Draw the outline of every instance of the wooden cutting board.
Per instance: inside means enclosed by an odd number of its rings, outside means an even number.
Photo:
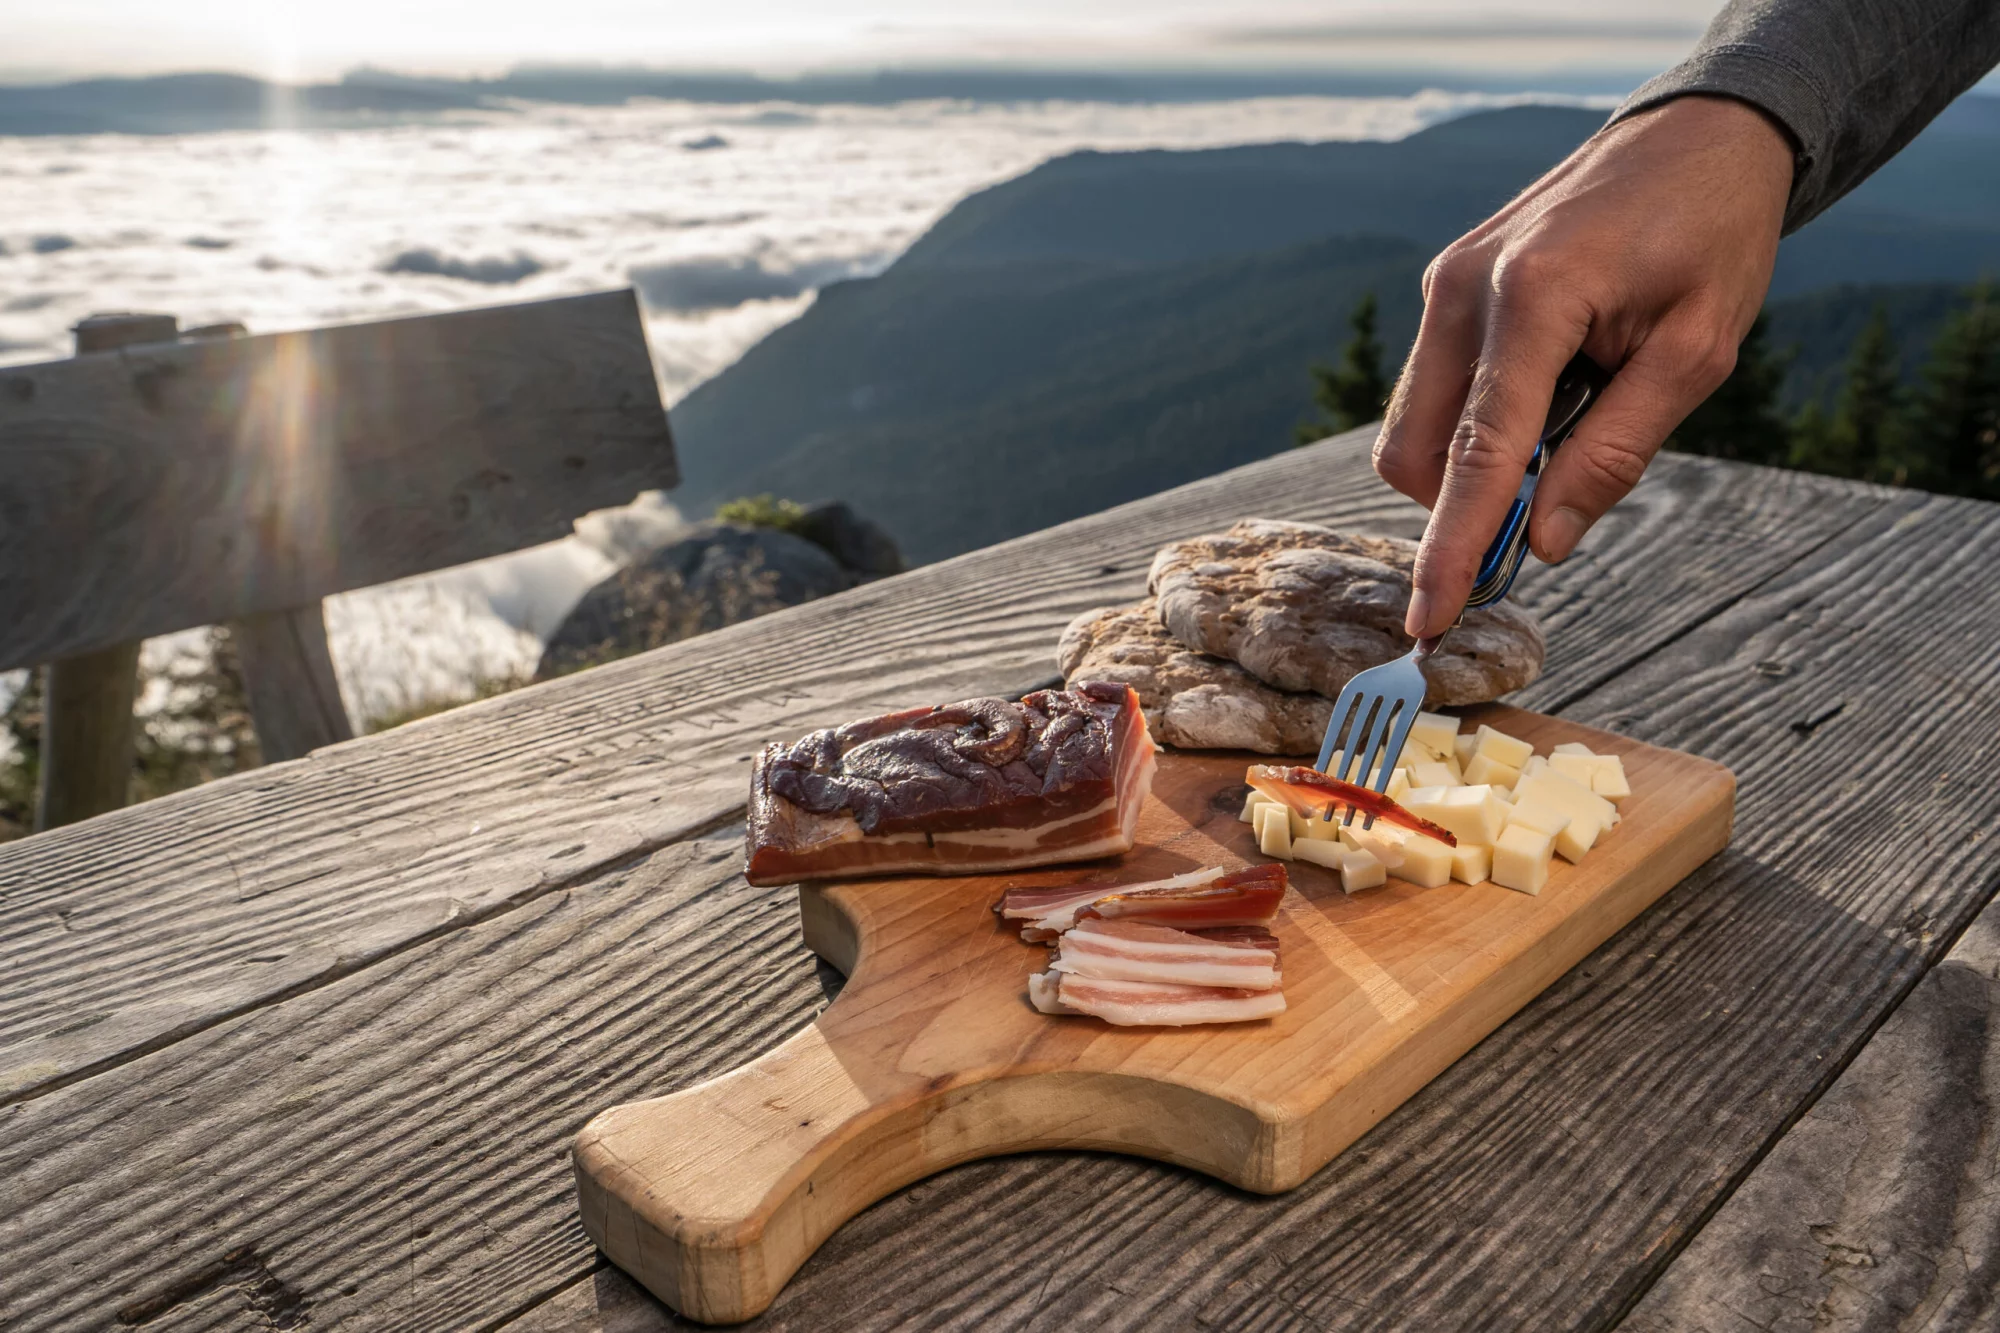
[[[1492,705],[1468,714],[1548,750],[1568,740],[1623,757],[1631,788],[1620,821],[1576,867],[1561,861],[1537,898],[1488,884],[1424,889],[1399,881],[1348,898],[1332,873],[1298,861],[1277,923],[1288,1011],[1268,1022],[1173,1029],[1119,1029],[1094,1018],[1043,1016],[1025,1001],[1026,979],[1047,957],[990,912],[1003,887],[1106,877],[1106,865],[959,879],[919,878],[801,886],[804,941],[850,978],[839,996],[810,1026],[750,1065],[674,1095],[606,1110],[581,1131],[573,1153],[584,1228],[607,1255],[680,1313],[705,1322],[737,1322],[763,1311],[795,1269],[845,1220],[890,1192],[960,1161],[1023,1150],[1092,1149],[1132,1153],[1194,1167],[1249,1190],[1278,1193],[1300,1183],[1729,841],[1735,780],[1723,766],[1539,715]],[[1238,820],[1247,755],[1165,753],[1140,824],[1139,847],[1114,867],[1117,879],[1145,880],[1203,866],[1260,862],[1249,827]]]

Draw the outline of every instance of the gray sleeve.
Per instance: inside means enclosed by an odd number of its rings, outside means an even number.
[[[1819,214],[1894,155],[1951,101],[2000,61],[2000,0],[1732,0],[1713,21],[1688,59],[1642,86],[1615,112],[1611,123],[1687,93],[1727,95],[1757,106],[1790,132],[1798,158],[1783,230],[1791,232]]]

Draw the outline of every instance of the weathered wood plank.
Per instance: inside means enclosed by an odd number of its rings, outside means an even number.
[[[1737,843],[1295,1194],[1252,1199],[1193,1175],[1119,1158],[1056,1155],[973,1164],[905,1191],[852,1221],[807,1265],[759,1328],[883,1328],[924,1321],[979,1327],[1604,1327],[1911,980],[1994,885],[1975,832],[2000,816],[2000,795],[1982,780],[1934,780],[1942,773],[1984,774],[2000,756],[2000,671],[1974,636],[1939,634],[1939,623],[2000,618],[2000,587],[1971,576],[2000,558],[2000,508],[1912,499],[1859,527],[1852,550],[1747,598],[1570,712],[1732,762],[1742,780]],[[0,1111],[0,1244],[21,1266],[0,1276],[0,1313],[23,1329],[103,1317],[245,1253],[325,1322],[475,1323],[504,1317],[590,1274],[560,1156],[568,1133],[594,1105],[676,1088],[733,1065],[803,1021],[817,1002],[786,898],[742,887],[728,830],[440,938],[102,1074]],[[1915,724],[1902,696],[1858,688],[1920,659],[1950,691],[1948,711]],[[248,1282],[215,1285],[162,1326],[228,1319]],[[1870,831],[1883,825],[1927,831],[1911,861]],[[1880,783],[1850,781],[1850,753],[1876,755]]]
[[[1978,1330],[2000,1325],[2000,1044],[2000,905],[1989,905],[1893,1014],[1823,1098],[1779,1143],[1683,1252],[1621,1326],[1628,1333],[1781,1333],[1871,1329]]]
[[[0,995],[0,1104],[51,1086],[508,907],[725,818],[741,806],[746,761],[762,741],[893,705],[1029,688],[1050,677],[1059,628],[1079,610],[1136,596],[1159,543],[1251,514],[1318,519],[1370,531],[1416,532],[1421,513],[1372,478],[1365,430],[1036,535],[663,650],[123,812],[81,830],[0,847],[0,944],[21,983]],[[1544,705],[1687,629],[1884,503],[1884,491],[1683,459],[1667,459],[1593,539],[1592,557],[1523,578],[1530,600],[1548,609],[1553,644],[1548,674],[1522,697]],[[1616,584],[1619,600],[1589,590]]]
[[[353,728],[345,710],[327,640],[322,602],[278,610],[230,621],[229,628],[241,662],[245,689],[263,759],[270,762],[301,758],[314,749],[354,738]]]
[[[13,1330],[111,1325],[121,1311],[146,1310],[159,1330],[247,1323],[246,1288],[269,1277],[307,1326],[467,1327],[497,1321],[594,1262],[571,1203],[569,1139],[613,1087],[634,1090],[721,1072],[781,1039],[812,1016],[825,994],[798,936],[794,891],[749,888],[736,871],[740,832],[734,828],[431,943],[272,1009],[224,1024],[118,1070],[0,1113],[0,1326]],[[84,1263],[76,1246],[85,1226],[94,1231]]]
[[[309,603],[334,592],[386,582],[562,536],[580,514],[677,481],[678,473],[633,294],[628,291],[302,332],[145,346],[0,371],[0,670],[65,657],[112,643]]]

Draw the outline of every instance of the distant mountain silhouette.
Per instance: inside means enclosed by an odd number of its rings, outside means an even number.
[[[1310,406],[1309,362],[1336,358],[1353,303],[1367,290],[1382,302],[1382,339],[1394,363],[1415,333],[1420,272],[1437,249],[1508,199],[1603,123],[1597,111],[1525,106],[1465,117],[1391,143],[1280,144],[1196,152],[1074,153],[966,198],[879,277],[827,286],[810,309],[674,408],[686,480],[675,501],[694,512],[734,495],[770,491],[804,501],[841,497],[885,525],[914,561],[938,559],[1282,450]],[[1784,245],[1774,286],[1774,344],[1803,343],[1795,391],[1846,352],[1826,330],[1847,323],[1853,296],[1791,306],[1782,299],[1840,283],[1965,282],[2000,261],[2000,122],[1984,104],[1955,109],[1875,180]],[[1931,326],[1912,315],[1913,339]]]
[[[487,104],[479,92],[446,84],[348,82],[294,87],[232,74],[184,74],[146,78],[99,79],[52,85],[0,86],[0,135],[103,133],[166,134],[249,128],[277,124],[311,127],[349,124],[373,118],[417,116]]]
[[[587,66],[523,66],[496,78],[427,79],[364,67],[337,83],[289,86],[227,73],[96,79],[60,84],[0,85],[0,135],[112,132],[159,134],[254,128],[274,122],[308,128],[347,125],[372,119],[421,117],[457,108],[505,109],[513,101],[616,106],[641,98],[729,104],[883,105],[932,100],[999,102],[1059,100],[1122,103],[1219,101],[1266,96],[1406,96],[1425,90],[1613,95],[1647,77],[1643,72],[1614,70],[1522,78],[1414,70],[1377,74],[1348,71],[1061,71],[1028,67],[924,68],[815,72],[792,78],[770,78],[747,73]]]

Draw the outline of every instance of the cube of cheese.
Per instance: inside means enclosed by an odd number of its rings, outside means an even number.
[[[1390,800],[1398,802],[1411,790],[1414,784],[1411,782],[1408,769],[1398,769],[1392,775],[1385,793]]]
[[[1562,830],[1555,835],[1554,850],[1572,864],[1579,862],[1592,846],[1602,830],[1602,826],[1586,818],[1571,818]]]
[[[1484,784],[1511,789],[1521,775],[1519,769],[1502,763],[1490,754],[1477,754],[1472,761],[1464,770],[1464,781],[1466,785]]]
[[[1271,803],[1272,798],[1259,791],[1253,789],[1248,794],[1239,817],[1244,823],[1254,823],[1253,816],[1257,807],[1263,804]]]
[[[1410,783],[1415,787],[1452,786],[1459,785],[1457,779],[1453,776],[1450,766],[1440,761],[1419,763],[1410,769]]]
[[[1413,790],[1402,803],[1406,809],[1448,830],[1460,841],[1491,845],[1504,827],[1508,806],[1494,795],[1489,785],[1454,787],[1429,786]]]
[[[1552,838],[1561,833],[1572,821],[1571,817],[1537,801],[1522,800],[1508,814],[1508,825],[1521,824],[1538,833],[1546,834]]]
[[[1475,732],[1458,735],[1454,742],[1453,755],[1461,767],[1473,758],[1476,750],[1477,738]]]
[[[1591,784],[1593,792],[1615,804],[1630,796],[1630,787],[1622,766],[1622,760],[1617,756],[1599,756],[1598,767]]]
[[[1294,845],[1293,850],[1295,859],[1307,861],[1338,873],[1342,867],[1342,859],[1347,850],[1337,839],[1331,840],[1310,839]]]
[[[1293,841],[1304,839],[1307,835],[1309,822],[1306,816],[1294,810],[1287,809],[1289,834]]]
[[[1316,815],[1306,818],[1303,834],[1294,838],[1295,849],[1300,840],[1335,842],[1339,841],[1340,822],[1338,818],[1330,820]]]
[[[1522,768],[1535,752],[1531,744],[1500,732],[1489,726],[1481,725],[1475,734],[1475,755],[1489,755],[1501,763],[1516,769]]]
[[[1265,855],[1290,860],[1293,856],[1290,832],[1290,811],[1282,805],[1272,804],[1260,808],[1256,815],[1255,828],[1260,849]]]
[[[1409,835],[1406,831],[1380,821],[1371,829],[1364,827],[1358,818],[1347,830],[1342,840],[1351,848],[1367,852],[1380,861],[1387,870],[1397,871],[1405,859],[1404,844]]]
[[[1492,880],[1504,887],[1537,896],[1548,881],[1553,840],[1549,835],[1517,823],[1507,827],[1493,847],[1491,873]]]
[[[1467,884],[1479,884],[1489,879],[1491,850],[1486,845],[1462,843],[1452,849],[1451,872],[1452,878]]]
[[[1432,755],[1441,757],[1452,752],[1459,733],[1459,720],[1445,715],[1420,711],[1411,727],[1410,740],[1425,747]]]
[[[1537,755],[1530,758],[1521,770],[1524,777],[1531,777],[1548,769],[1549,765],[1549,759],[1543,756]]]
[[[1564,742],[1553,747],[1552,754],[1569,754],[1585,756],[1594,756],[1594,752],[1584,745],[1577,742]]]
[[[1416,763],[1430,761],[1439,758],[1439,754],[1430,746],[1415,736],[1408,737],[1404,746],[1395,761],[1395,766],[1406,768]]]
[[[1576,818],[1587,817],[1601,826],[1608,826],[1616,812],[1609,802],[1588,787],[1551,769],[1532,776],[1524,776],[1515,789],[1517,801],[1531,801],[1551,807],[1560,813]]]
[[[1387,873],[1383,863],[1369,852],[1362,850],[1348,849],[1342,857],[1341,874],[1343,890],[1350,894],[1359,890],[1381,886],[1386,883]]]
[[[1495,797],[1507,805],[1511,805],[1516,801],[1512,788],[1497,785],[1493,785],[1491,789]]]
[[[1587,787],[1591,786],[1600,762],[1596,756],[1587,756],[1557,753],[1549,756],[1548,765],[1549,769],[1567,776]]]
[[[1421,887],[1436,888],[1448,882],[1452,874],[1454,850],[1451,846],[1423,834],[1409,834],[1403,842],[1401,864],[1393,868],[1397,877]]]

